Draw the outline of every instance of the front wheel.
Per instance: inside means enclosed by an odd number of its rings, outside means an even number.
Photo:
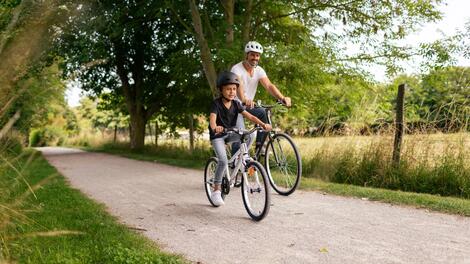
[[[204,185],[206,194],[208,199],[212,206],[217,207],[213,202],[211,199],[212,191],[213,193],[215,175],[217,167],[218,161],[219,160],[215,157],[210,157],[206,163],[204,173]],[[222,192],[222,199],[225,199],[225,194],[226,193]]]
[[[270,194],[267,174],[264,168],[260,163],[256,161],[252,161],[247,164],[245,168],[246,170],[243,175],[242,188],[241,188],[244,205],[248,213],[253,220],[258,221],[262,220],[268,213],[270,208]]]
[[[299,185],[302,172],[301,158],[298,150],[290,136],[283,133],[277,133],[272,137],[267,146],[265,156],[265,166],[272,188],[278,193],[286,196],[292,194]]]

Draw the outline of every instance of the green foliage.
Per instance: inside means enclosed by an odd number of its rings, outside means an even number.
[[[177,109],[182,109],[181,105],[190,102],[193,107],[201,105],[188,100],[195,96],[187,96],[186,100],[184,95],[195,94],[200,88],[194,80],[202,79],[202,75],[198,76],[194,74],[200,71],[194,58],[195,52],[191,40],[186,38],[182,26],[167,19],[172,11],[158,1],[151,1],[145,4],[130,2],[100,1],[81,6],[79,14],[71,19],[63,28],[55,43],[57,54],[65,58],[63,66],[66,76],[79,80],[83,89],[97,95],[107,93],[108,110],[114,110],[118,113],[123,111],[125,103],[125,112],[130,115],[131,135],[131,140],[133,147],[142,147],[143,143],[145,124],[151,119],[154,114],[160,114],[164,111],[176,120],[177,114],[170,115]]]
[[[102,260],[107,263],[126,264],[134,264],[145,263],[152,264],[175,263],[181,263],[181,261],[177,259],[169,257],[158,257],[152,252],[147,252],[137,251],[134,249],[126,247],[120,244],[104,249],[104,253],[106,257]]]
[[[0,116],[0,126],[6,123],[8,119],[17,109],[21,109],[21,117],[15,124],[16,129],[25,135],[29,135],[30,129],[36,127],[43,127],[54,122],[55,117],[60,116],[61,120],[56,120],[58,125],[65,126],[64,122],[73,121],[70,112],[66,120],[63,114],[66,110],[64,99],[65,86],[60,78],[59,71],[56,64],[42,69],[37,72],[32,72],[23,79],[18,81],[16,85],[12,90],[10,96],[14,99],[5,115]],[[73,129],[73,125],[69,128]]]
[[[8,156],[14,157],[17,156],[22,153],[23,149],[23,144],[22,139],[18,136],[13,135],[11,136],[6,136],[1,139],[0,140],[0,153],[2,153]]]
[[[47,126],[40,128],[33,129],[30,134],[30,146],[34,147],[43,146],[59,146],[64,143],[67,136],[67,132],[62,128],[52,125],[47,125]]]
[[[386,88],[389,94],[384,96],[384,100],[389,100],[394,106],[395,102],[394,95],[399,84],[403,83],[407,84],[407,88],[405,95],[406,120],[410,129],[424,131],[428,130],[457,131],[468,129],[470,113],[470,67],[445,67],[447,68],[437,69],[421,76],[399,76]]]
[[[394,65],[394,59],[403,56],[391,41],[405,37],[419,22],[436,20],[440,16],[435,6],[441,1],[413,2],[394,1],[390,3],[363,1],[340,1],[332,5],[310,1],[283,2],[279,1],[263,3],[250,12],[244,2],[235,2],[233,27],[227,24],[227,16],[221,3],[207,1],[199,5],[204,26],[204,36],[210,47],[216,70],[227,69],[241,58],[246,35],[263,43],[266,49],[262,62],[274,82],[286,94],[293,98],[295,107],[290,114],[296,116],[288,126],[313,127],[327,126],[340,122],[346,122],[354,115],[354,122],[373,123],[374,119],[383,118],[383,114],[376,114],[370,109],[364,121],[360,114],[360,109],[376,99],[364,96],[370,94],[370,85],[359,71],[343,60],[345,56],[337,46],[345,39],[360,42],[364,39],[369,39],[362,45],[381,49],[379,58],[386,58],[388,65]],[[112,91],[106,97],[108,108],[134,116],[133,100],[137,99],[144,108],[138,111],[149,121],[152,117],[155,109],[164,122],[176,126],[188,127],[188,115],[204,113],[211,99],[200,63],[200,57],[186,1],[151,1],[145,7],[134,3],[117,3],[110,1],[81,5],[80,15],[73,18],[56,41],[58,52],[65,58],[64,67],[66,74],[80,80],[84,89],[99,94],[106,90]],[[230,41],[225,37],[229,26],[234,30],[234,39]],[[338,24],[344,25],[337,32],[331,32],[326,28]],[[265,99],[270,96],[261,94],[260,98]],[[134,98],[136,90],[141,95]],[[364,48],[363,54],[371,53]],[[396,20],[397,14],[402,19]]]
[[[43,133],[42,129],[32,129],[29,136],[29,145],[33,147],[38,146],[44,146],[45,144],[43,141]]]

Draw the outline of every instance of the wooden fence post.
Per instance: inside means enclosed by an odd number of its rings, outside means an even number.
[[[188,115],[189,125],[189,134],[190,152],[192,153],[194,150],[194,118],[192,114],[190,114]]]
[[[396,110],[395,131],[395,135],[393,153],[393,165],[398,166],[400,161],[401,145],[402,145],[404,130],[404,96],[405,92],[406,84],[400,84],[398,87],[398,91],[396,103]]]

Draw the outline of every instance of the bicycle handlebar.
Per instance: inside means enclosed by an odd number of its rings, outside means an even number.
[[[250,130],[243,129],[237,128],[224,128],[224,132],[227,133],[233,133],[241,135],[248,135],[253,133],[258,130],[264,130],[261,128],[262,127],[256,126]]]
[[[282,106],[285,108],[282,108],[283,110],[280,112],[284,112],[288,110],[286,108],[288,108],[282,100],[277,100],[275,104],[271,105],[265,105],[261,103],[261,99],[260,101],[259,99],[257,103],[255,103],[255,108],[262,108],[269,109],[278,108],[276,111],[282,109],[278,107]]]

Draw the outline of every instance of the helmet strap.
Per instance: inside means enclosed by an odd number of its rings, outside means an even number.
[[[231,100],[227,98],[221,93],[222,100],[226,102],[232,101]]]

